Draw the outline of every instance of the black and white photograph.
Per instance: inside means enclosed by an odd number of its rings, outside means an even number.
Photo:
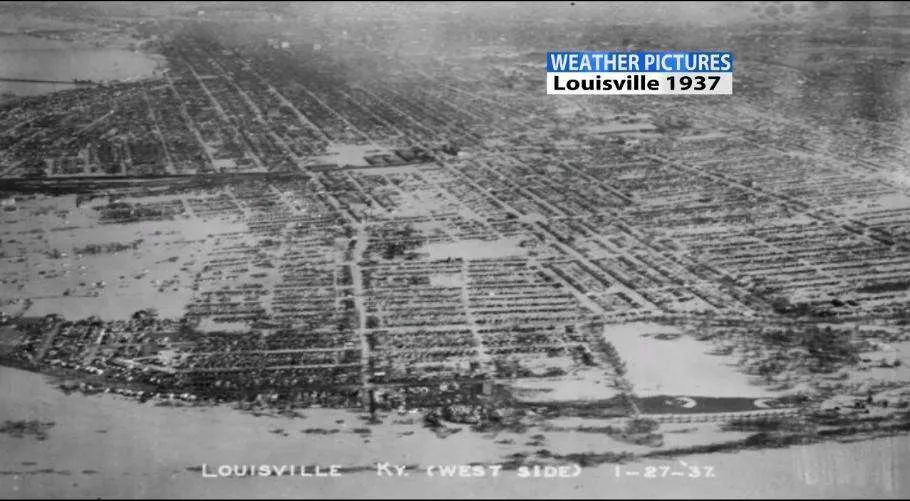
[[[897,2],[773,1],[677,2],[517,1],[0,1],[0,499],[338,499],[910,498],[910,4]]]

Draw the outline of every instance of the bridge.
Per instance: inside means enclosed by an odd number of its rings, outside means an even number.
[[[769,419],[797,416],[801,413],[800,408],[777,408],[775,409],[767,409],[747,411],[704,413],[668,414],[641,414],[641,418],[651,419],[661,423],[695,423],[718,422],[743,421],[761,421]]]

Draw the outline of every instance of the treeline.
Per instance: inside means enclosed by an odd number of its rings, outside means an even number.
[[[142,239],[138,239],[127,244],[116,242],[105,244],[90,244],[83,247],[75,248],[72,251],[77,254],[90,255],[119,252],[129,250],[135,250],[145,241]]]
[[[779,357],[767,360],[758,366],[759,375],[767,375],[782,371],[786,367],[786,361],[781,353],[798,348],[804,352],[811,363],[809,369],[815,372],[831,373],[846,365],[853,365],[860,361],[860,345],[853,340],[851,333],[843,330],[835,330],[828,326],[822,328],[816,325],[800,325],[797,329],[775,330],[770,330],[762,332],[762,339],[768,346],[778,348]]]

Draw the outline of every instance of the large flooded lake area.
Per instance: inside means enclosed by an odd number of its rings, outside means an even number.
[[[49,39],[33,36],[14,34],[0,34],[0,95],[36,95],[74,88],[73,83],[14,82],[7,79],[42,80],[64,82],[70,82],[74,79],[98,81],[139,79],[152,76],[163,60],[153,55],[140,51],[117,47],[97,47],[89,43]]]

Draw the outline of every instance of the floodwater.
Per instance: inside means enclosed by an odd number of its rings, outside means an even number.
[[[148,221],[119,224],[99,224],[92,204],[75,207],[75,195],[39,198],[18,202],[16,211],[0,213],[0,236],[4,243],[5,258],[0,260],[3,279],[8,281],[0,290],[0,312],[12,315],[22,312],[30,317],[55,313],[73,321],[95,315],[104,320],[128,319],[135,311],[154,306],[163,318],[180,318],[192,297],[192,276],[199,257],[207,255],[213,249],[214,239],[206,236],[243,230],[237,223],[181,217],[171,221]],[[136,248],[117,252],[81,255],[76,251],[88,245],[129,244],[138,242]],[[52,259],[47,252],[53,250],[61,253]],[[23,312],[26,298],[31,305]],[[156,201],[177,200],[173,198],[163,198]]]
[[[626,377],[632,384],[636,394],[642,397],[669,395],[709,397],[733,397],[754,398],[774,396],[776,394],[765,387],[753,385],[747,375],[738,371],[736,357],[710,354],[711,345],[686,336],[666,340],[658,339],[657,334],[680,334],[676,327],[640,322],[605,326],[605,338],[614,344],[621,356],[626,359],[628,373]]]
[[[0,35],[0,79],[31,79],[69,82],[75,79],[97,81],[139,79],[152,76],[161,63],[161,59],[142,52],[110,47],[97,47],[83,43],[55,40],[23,35]],[[72,83],[0,82],[0,94],[37,95],[74,88]]]
[[[505,472],[496,478],[430,478],[419,465],[465,463],[471,460],[497,462],[497,450],[491,439],[466,431],[441,441],[417,424],[393,424],[389,418],[366,438],[351,431],[365,425],[355,413],[321,409],[305,410],[306,418],[256,417],[226,408],[172,408],[141,404],[109,395],[63,395],[40,375],[0,366],[0,421],[37,419],[56,422],[45,441],[0,434],[0,498],[73,497],[332,497],[514,497],[554,497],[609,498],[636,497],[870,497],[907,498],[910,494],[910,436],[841,444],[832,443],[772,450],[690,456],[683,458],[688,465],[713,466],[713,478],[625,476],[624,471],[642,471],[645,466],[681,468],[679,461],[653,460],[623,464],[618,478],[614,465],[586,468],[574,479],[519,478],[515,472]],[[233,478],[204,478],[198,469],[204,463],[212,467],[223,464],[288,464],[361,466],[371,468],[334,478],[275,477]],[[390,461],[413,466],[408,476],[397,478],[376,476],[375,461]],[[305,428],[339,429],[338,433],[327,435],[300,433]]]

